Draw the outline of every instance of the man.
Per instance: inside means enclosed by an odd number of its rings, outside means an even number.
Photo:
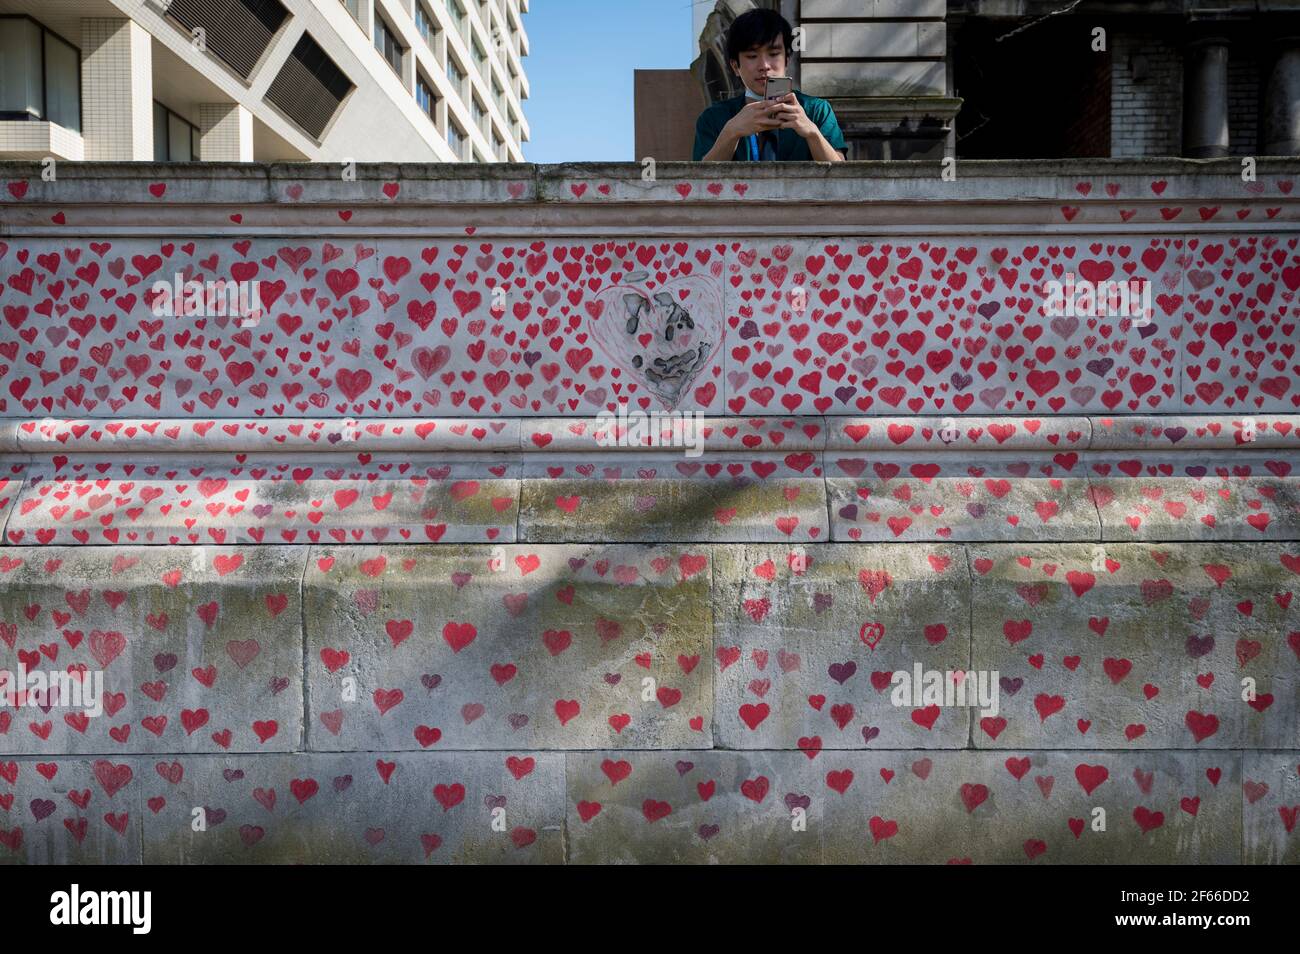
[[[826,101],[795,90],[779,100],[764,101],[767,77],[784,77],[792,44],[792,27],[777,11],[756,8],[737,17],[727,34],[727,55],[731,67],[746,86],[746,93],[710,106],[698,117],[693,155],[694,161],[844,161],[845,142],[832,108]]]

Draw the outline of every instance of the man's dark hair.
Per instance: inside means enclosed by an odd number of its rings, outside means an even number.
[[[728,62],[739,61],[742,52],[758,47],[767,47],[779,36],[783,41],[787,57],[792,52],[793,32],[790,23],[779,13],[771,9],[755,8],[742,14],[734,20],[727,33],[726,49]]]

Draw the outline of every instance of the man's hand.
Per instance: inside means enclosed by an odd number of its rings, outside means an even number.
[[[773,108],[773,116],[778,122],[779,128],[790,128],[807,142],[811,156],[814,161],[844,161],[844,155],[834,149],[824,137],[818,125],[809,118],[793,92],[775,101],[777,105]]]
[[[772,101],[776,104],[771,109],[771,113],[774,119],[778,120],[779,127],[792,129],[798,135],[805,140],[819,132],[819,128],[806,114],[794,93],[790,92],[780,99]]]
[[[738,140],[762,132],[778,128],[782,125],[781,121],[773,117],[774,101],[754,100],[742,107],[724,126],[724,133],[729,133]]]

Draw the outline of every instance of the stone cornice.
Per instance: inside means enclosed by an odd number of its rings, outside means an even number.
[[[949,181],[938,162],[784,163],[780,167],[746,163],[658,163],[647,180],[642,163],[496,164],[372,164],[356,166],[354,179],[344,180],[337,164],[176,164],[58,163],[55,181],[43,181],[40,163],[0,163],[8,201],[0,212],[0,235],[261,235],[295,228],[321,235],[507,235],[732,234],[748,220],[739,210],[756,205],[782,209],[764,221],[764,234],[974,234],[1016,230],[1086,234],[1295,231],[1300,215],[1294,184],[1300,173],[1295,159],[1259,157],[1254,182],[1242,182],[1240,160],[1130,159],[1006,161],[959,161]]]

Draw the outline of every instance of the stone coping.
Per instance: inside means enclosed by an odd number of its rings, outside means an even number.
[[[794,416],[627,418],[588,416],[569,418],[351,418],[67,419],[53,418],[0,420],[0,453],[26,455],[145,452],[328,453],[410,452],[567,454],[582,453],[682,454],[697,427],[703,455],[810,452],[1040,452],[1153,450],[1165,452],[1300,449],[1300,415],[1262,413],[1257,415],[1212,415],[876,416],[872,417]],[[645,436],[658,420],[659,434],[652,443],[634,444],[622,427],[637,426]]]
[[[53,181],[44,180],[39,162],[0,162],[0,180],[7,186],[6,205],[0,212],[0,234],[42,229],[64,235],[81,230],[103,236],[122,228],[228,230],[251,234],[295,224],[315,230],[409,229],[415,232],[491,231],[628,227],[626,205],[646,206],[635,225],[670,228],[684,223],[671,206],[690,205],[692,228],[722,227],[742,205],[776,203],[791,207],[767,231],[848,230],[879,227],[1039,225],[1066,231],[1202,230],[1229,231],[1295,225],[1300,216],[1292,189],[1298,169],[1291,159],[1259,157],[1254,182],[1243,182],[1238,160],[962,160],[947,179],[939,162],[786,163],[766,169],[752,163],[629,163],[501,164],[362,164],[343,179],[339,164],[58,163]],[[578,205],[585,208],[581,221],[566,219]],[[297,207],[288,223],[285,208]]]

